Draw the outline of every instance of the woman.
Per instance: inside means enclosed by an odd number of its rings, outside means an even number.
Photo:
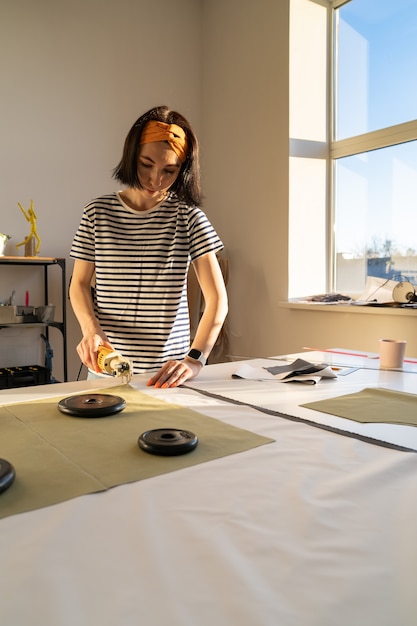
[[[84,337],[76,348],[82,362],[93,372],[98,372],[97,353],[99,345],[110,347],[132,361],[134,373],[153,373],[147,384],[159,387],[175,387],[198,375],[213,347],[227,314],[227,294],[216,255],[223,245],[204,213],[198,207],[201,201],[200,176],[197,139],[188,121],[177,112],[162,106],[148,111],[137,120],[127,135],[121,160],[114,172],[114,178],[126,187],[121,191],[103,196],[86,205],[70,254],[75,260],[70,289],[70,299]],[[192,261],[205,301],[205,308],[191,346],[187,297],[187,274]],[[94,299],[91,286],[95,274]]]

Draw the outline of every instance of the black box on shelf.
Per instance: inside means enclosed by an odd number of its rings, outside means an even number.
[[[0,368],[0,389],[14,388],[46,384],[50,382],[50,370],[44,367],[37,365],[29,365],[31,366],[12,367]]]

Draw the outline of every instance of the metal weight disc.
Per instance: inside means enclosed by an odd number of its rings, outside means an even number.
[[[169,456],[180,455],[190,452],[195,449],[198,443],[198,438],[193,432],[178,429],[168,428],[156,429],[147,431],[141,434],[138,440],[138,444],[141,449],[151,454]]]
[[[96,418],[108,416],[122,411],[126,405],[126,401],[121,397],[109,394],[85,394],[81,395],[70,396],[59,401],[58,405],[58,409],[63,413],[78,417]]]
[[[10,487],[13,482],[15,478],[15,472],[14,468],[11,463],[5,460],[0,458],[0,493],[4,492],[4,491]]]

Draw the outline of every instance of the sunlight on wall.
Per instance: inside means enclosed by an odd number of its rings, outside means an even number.
[[[291,0],[290,7],[290,137],[298,139],[324,142],[327,136],[326,119],[326,70],[327,66],[326,53],[326,9],[308,0]]]
[[[326,180],[326,165],[325,160],[290,158],[290,200],[289,235],[289,297],[298,297],[325,291],[326,263],[326,200],[325,196]]]
[[[292,298],[315,293],[323,293],[326,289],[326,257],[327,253],[326,228],[326,160],[328,145],[326,90],[327,79],[326,42],[326,8],[306,0],[291,0],[290,12],[290,156],[289,199],[290,212],[289,221],[289,282],[288,297]]]

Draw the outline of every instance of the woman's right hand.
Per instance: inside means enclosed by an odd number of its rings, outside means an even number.
[[[85,335],[77,346],[77,352],[82,362],[86,367],[95,372],[100,373],[101,371],[97,363],[98,347],[102,345],[111,349],[112,347],[104,333],[100,334],[96,332],[91,334]]]

